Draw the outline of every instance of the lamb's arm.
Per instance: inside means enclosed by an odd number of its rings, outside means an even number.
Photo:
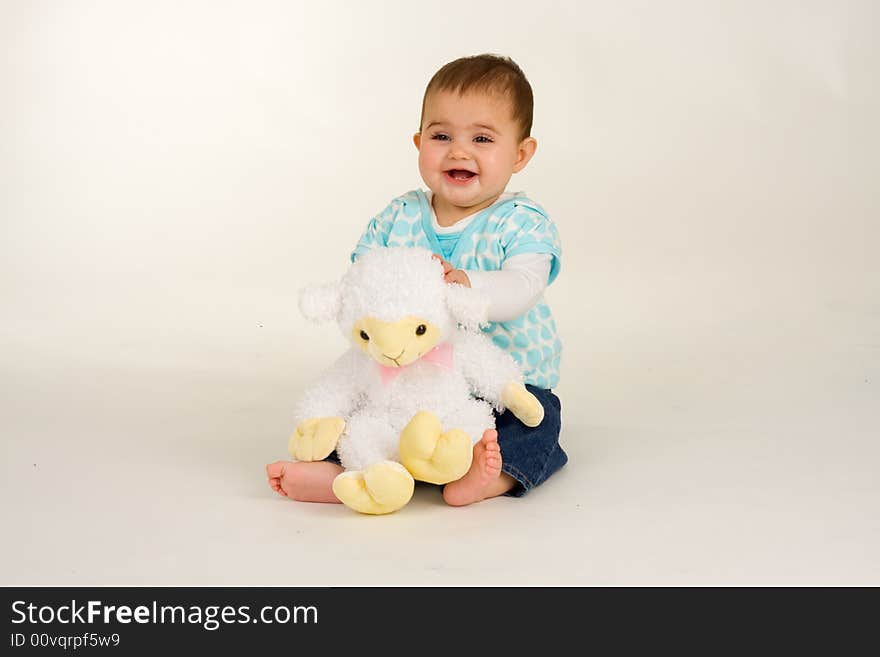
[[[456,337],[454,355],[455,363],[466,379],[473,394],[495,405],[499,410],[503,409],[502,397],[505,386],[512,382],[521,384],[523,379],[520,369],[510,356],[496,347],[484,334],[461,331]]]
[[[522,372],[516,363],[507,353],[500,350],[484,335],[470,332],[460,332],[455,342],[455,363],[463,374],[473,394],[487,401],[500,411],[508,409],[527,426],[538,426],[544,417],[543,408],[537,398],[524,387]]]
[[[363,353],[352,347],[317,378],[309,387],[299,400],[295,408],[295,418],[298,424],[309,419],[319,417],[347,417],[357,408],[366,389]]]
[[[324,459],[333,451],[345,427],[345,420],[358,406],[366,388],[363,355],[355,349],[351,349],[341,357],[312,384],[297,404],[295,411],[296,429],[289,441],[288,450],[292,457],[301,461],[314,461]]]

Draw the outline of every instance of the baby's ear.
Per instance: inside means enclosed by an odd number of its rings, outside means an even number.
[[[453,318],[467,329],[475,331],[479,330],[480,326],[488,323],[489,298],[481,292],[455,283],[446,284],[446,304]]]
[[[304,317],[312,321],[325,322],[337,319],[339,314],[341,298],[340,283],[336,281],[331,283],[309,286],[299,291],[299,308]]]

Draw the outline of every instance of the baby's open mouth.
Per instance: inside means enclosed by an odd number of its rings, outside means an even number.
[[[445,172],[447,176],[457,181],[466,181],[471,179],[477,175],[473,172],[465,170],[452,169]]]

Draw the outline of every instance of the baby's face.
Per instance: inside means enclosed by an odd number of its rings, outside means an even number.
[[[442,213],[457,220],[492,204],[505,189],[512,174],[524,168],[537,143],[531,138],[520,140],[520,127],[513,117],[508,99],[478,92],[461,96],[454,92],[440,91],[429,95],[425,103],[422,131],[413,137],[419,152],[419,167],[422,178],[434,194],[434,206],[438,216]]]

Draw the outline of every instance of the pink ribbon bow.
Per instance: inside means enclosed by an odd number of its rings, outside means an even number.
[[[444,342],[422,356],[421,358],[413,362],[424,361],[433,363],[446,370],[451,370],[453,366],[453,354],[454,348],[450,343]],[[394,380],[406,366],[400,367],[390,367],[378,364],[379,370],[382,383],[386,385]]]

